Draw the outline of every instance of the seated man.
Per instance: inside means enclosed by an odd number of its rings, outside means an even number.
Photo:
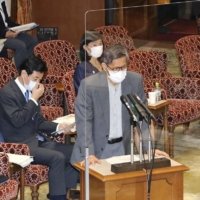
[[[14,49],[15,52],[14,55],[15,64],[17,68],[17,69],[19,73],[19,67],[22,62],[25,58],[27,58],[32,55],[33,55],[33,50],[35,46],[36,46],[38,42],[37,39],[29,34],[23,33],[22,32],[20,33],[11,31],[8,29],[18,25],[19,25],[10,20],[7,13],[5,2],[5,0],[0,0],[0,39],[7,39],[4,43],[4,47],[10,49]]]
[[[84,164],[85,154],[85,147],[89,147],[89,164],[101,163],[99,159],[103,159],[115,156],[130,154],[130,143],[131,135],[130,116],[126,108],[120,100],[120,95],[137,94],[143,102],[147,102],[144,91],[142,76],[136,73],[127,71],[129,58],[128,51],[121,45],[117,44],[111,46],[104,50],[101,60],[103,70],[97,74],[89,77],[85,79],[81,82],[75,104],[75,111],[77,134],[77,138],[73,150],[71,160],[72,164],[82,161]],[[143,138],[148,138],[149,130],[149,125],[143,120],[141,126]],[[166,153],[156,150],[156,155],[161,154],[168,156]],[[148,150],[148,143],[147,140],[144,144],[144,150]]]
[[[59,124],[46,120],[42,115],[38,101],[44,92],[44,87],[40,82],[47,69],[46,63],[37,57],[32,57],[25,60],[20,67],[20,76],[14,80],[14,79],[4,86],[0,91],[0,130],[6,142],[19,143],[24,143],[28,145],[30,150],[30,155],[35,157],[33,164],[39,164],[49,166],[49,182],[50,200],[66,200],[66,193],[69,188],[76,188],[78,174],[75,168],[70,163],[70,158],[72,150],[72,146],[54,142],[48,138],[43,136],[41,133],[50,133],[63,128],[68,124],[64,123]]]

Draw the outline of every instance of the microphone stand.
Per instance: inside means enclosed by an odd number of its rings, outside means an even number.
[[[131,132],[131,164],[135,163],[134,162],[134,152],[133,154],[134,150],[134,134],[133,129],[136,125],[136,122],[133,117],[130,117]]]

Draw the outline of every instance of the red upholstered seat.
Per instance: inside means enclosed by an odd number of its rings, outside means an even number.
[[[96,30],[103,35],[103,38],[104,46],[107,47],[112,44],[120,44],[124,45],[125,48],[129,51],[134,50],[135,48],[133,40],[126,29],[125,28],[121,26],[112,25],[110,26],[105,26],[99,27],[94,30]]]
[[[13,198],[17,197],[18,191],[18,182],[14,180],[8,179],[6,182],[2,183],[0,183],[0,199],[3,200],[9,200]],[[9,171],[10,165],[8,156],[5,154],[0,154],[0,175],[2,175],[10,177]]]
[[[143,78],[155,78],[172,77],[172,75],[168,72],[167,71],[166,64],[167,66],[167,56],[165,52],[146,51],[142,50],[137,50],[133,51],[130,51],[129,54],[130,59],[129,62],[128,70],[131,71],[137,72],[141,74],[142,74]]]
[[[32,191],[32,198],[36,200],[38,199],[38,191],[39,185],[43,183],[48,181],[48,167],[43,165],[30,165],[26,167],[25,172],[25,185],[30,187]],[[16,154],[21,155],[30,155],[29,149],[27,145],[23,144],[8,143],[4,143],[0,142],[0,152]],[[17,180],[19,183],[20,174],[19,170],[18,172],[14,173],[11,178],[14,180]]]
[[[193,35],[191,36],[186,36],[180,39],[175,43],[175,47],[177,51],[179,62],[182,74],[183,77],[187,77],[200,78],[200,36],[198,35]]]
[[[62,83],[64,87],[64,93],[66,101],[68,112],[70,114],[74,113],[74,104],[76,96],[73,82],[74,76],[74,70],[71,70],[73,71],[68,72],[63,76]]]
[[[74,69],[79,63],[80,62],[75,49],[73,45],[69,42],[64,40],[49,40],[51,41],[46,41],[38,44],[34,49],[34,53],[36,56],[40,56],[46,63],[48,68],[48,73],[46,77],[44,77],[43,82],[46,83],[53,83],[60,82],[62,81],[62,77],[65,73]]]

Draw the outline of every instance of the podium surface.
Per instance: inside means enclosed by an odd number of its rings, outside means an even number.
[[[146,174],[144,170],[117,174],[111,173],[111,165],[106,159],[102,159],[100,164],[96,164],[95,167],[91,166],[89,171],[90,175],[89,179],[90,183],[90,200],[117,200],[121,199],[132,200],[147,200],[147,178]],[[152,200],[156,200],[160,199],[165,200],[183,200],[183,172],[189,170],[189,168],[171,159],[171,167],[159,168],[153,170],[150,199]],[[85,171],[84,167],[79,164],[81,163],[76,163],[75,165],[80,171],[80,180],[81,200],[85,200],[85,179],[84,175]],[[149,170],[146,171],[149,173]]]

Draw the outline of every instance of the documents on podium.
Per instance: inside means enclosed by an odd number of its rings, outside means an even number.
[[[29,165],[34,160],[32,156],[27,155],[23,155],[13,154],[7,153],[7,154],[9,158],[9,162],[12,163],[19,165],[24,168],[25,167]],[[4,153],[5,152],[0,152],[0,153]]]
[[[31,23],[26,24],[13,27],[12,27],[8,30],[13,31],[20,32],[27,31],[31,30],[39,26],[39,25],[33,22]]]
[[[62,129],[58,131],[52,132],[51,135],[57,134],[56,135],[60,134],[64,132],[68,132],[69,131],[74,132],[76,131],[75,120],[75,116],[74,114],[70,114],[62,117],[60,117],[53,121],[53,122],[60,123],[64,122],[68,123],[68,126],[67,126]]]

